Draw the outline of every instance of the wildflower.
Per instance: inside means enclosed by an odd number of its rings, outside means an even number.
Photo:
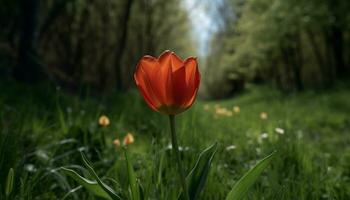
[[[228,151],[230,151],[236,149],[236,146],[234,145],[229,145],[231,146],[227,146],[226,149]]]
[[[99,119],[99,124],[100,126],[104,126],[104,127],[109,125],[110,123],[110,121],[108,117],[104,115],[102,115]]]
[[[266,112],[262,112],[260,113],[260,117],[263,121],[264,120],[268,119],[268,114]]]
[[[233,115],[233,112],[225,108],[218,107],[215,109],[216,115],[220,115],[229,117]]]
[[[142,57],[137,66],[134,76],[135,81],[138,88],[144,99],[148,105],[150,107],[154,110],[163,114],[174,115],[178,114],[188,109],[193,104],[196,97],[200,81],[200,75],[196,58],[190,57],[185,60],[180,59],[174,52],[166,51],[157,58],[150,56],[146,56]]]
[[[233,112],[228,110],[225,112],[225,114],[228,118],[229,117],[233,115]]]
[[[267,139],[268,138],[268,134],[266,133],[262,133],[261,136],[262,139]]]
[[[275,128],[275,131],[279,134],[283,135],[285,133],[284,129],[280,128],[276,127],[278,128]]]
[[[203,107],[205,111],[206,109],[206,111],[210,109],[210,106],[207,104],[206,103]]]
[[[113,142],[113,143],[117,148],[120,147],[121,143],[119,139],[115,139]]]
[[[233,109],[234,112],[236,113],[240,113],[240,107],[238,106],[234,106]]]
[[[188,151],[191,149],[188,147],[184,147],[180,146],[178,147],[179,151]],[[172,149],[172,144],[168,144],[166,148],[167,149],[172,150],[173,148]]]
[[[127,134],[124,138],[123,143],[124,145],[128,145],[134,143],[134,137],[131,133],[127,133]]]
[[[225,115],[227,113],[227,109],[226,108],[222,108],[218,107],[220,108],[216,108],[216,114],[221,115]]]

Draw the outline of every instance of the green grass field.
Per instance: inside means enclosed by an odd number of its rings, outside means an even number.
[[[260,159],[277,149],[278,155],[250,191],[247,199],[350,199],[350,85],[344,83],[331,90],[317,91],[308,91],[297,94],[283,94],[267,86],[252,86],[244,93],[235,98],[219,101],[208,101],[198,100],[191,109],[177,117],[177,127],[181,149],[181,155],[187,171],[191,169],[199,153],[207,147],[217,141],[219,145],[205,188],[199,199],[217,200],[224,199],[236,181]],[[174,161],[169,148],[170,139],[168,121],[167,117],[154,112],[148,108],[136,90],[122,95],[86,97],[88,95],[74,96],[54,87],[32,87],[16,85],[11,82],[0,82],[0,109],[0,199],[4,199],[5,180],[9,169],[14,167],[16,183],[9,199],[96,199],[74,181],[61,172],[60,167],[65,166],[76,170],[83,174],[88,175],[81,167],[82,163],[79,151],[84,151],[92,162],[98,174],[110,185],[123,184],[126,180],[124,155],[113,144],[113,140],[117,138],[122,139],[129,131],[135,136],[135,142],[129,146],[131,160],[145,192],[153,199],[175,199],[179,188]],[[98,120],[101,115],[107,115],[112,123],[106,127],[99,127]],[[241,112],[234,112],[233,106],[239,106]],[[261,112],[267,113],[267,119],[261,119]],[[108,177],[116,179],[119,183],[114,183]]]

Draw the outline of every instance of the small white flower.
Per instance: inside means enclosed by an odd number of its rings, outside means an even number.
[[[191,149],[188,147],[179,146],[178,149],[180,151],[188,151]],[[170,149],[168,150],[172,149],[172,144],[167,144],[169,145],[165,148],[168,149]]]
[[[67,113],[72,113],[72,108],[71,107],[67,107],[67,109],[66,107]]]
[[[230,151],[236,149],[236,146],[234,145],[229,145],[231,146],[227,146],[226,149],[228,151]]]
[[[31,172],[36,172],[37,170],[35,166],[36,165],[30,164],[26,164],[24,167],[26,171]]]
[[[327,166],[327,170],[328,172],[332,171],[333,168],[331,166]]]
[[[276,130],[275,131],[279,134],[283,135],[285,133],[284,129],[278,127],[274,129]]]
[[[262,133],[261,136],[262,139],[264,139],[268,138],[268,134],[266,133]]]

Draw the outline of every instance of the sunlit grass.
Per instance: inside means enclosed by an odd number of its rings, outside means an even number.
[[[186,170],[190,169],[199,152],[218,140],[219,147],[204,191],[200,199],[223,199],[236,181],[257,161],[277,149],[279,156],[250,192],[249,199],[348,199],[350,195],[350,139],[349,102],[350,95],[346,86],[334,91],[314,92],[286,95],[266,87],[254,87],[244,94],[234,99],[217,101],[198,101],[186,114],[178,116],[178,125],[179,143]],[[118,138],[123,144],[123,138],[130,132],[135,138],[129,148],[137,175],[145,186],[145,190],[157,199],[171,199],[176,197],[178,182],[170,154],[167,118],[150,111],[134,90],[126,94],[102,98],[73,97],[61,91],[56,91],[46,88],[47,93],[38,93],[36,88],[26,88],[14,86],[7,89],[2,85],[4,89],[0,99],[1,110],[0,115],[0,165],[3,170],[0,177],[1,189],[9,167],[14,168],[16,178],[13,196],[31,199],[48,199],[63,198],[70,190],[77,188],[66,198],[81,199],[93,199],[92,195],[85,192],[74,182],[59,172],[58,167],[65,166],[80,170],[81,161],[79,151],[85,151],[100,176],[107,182],[113,185],[107,177],[111,177],[121,182],[126,179],[124,157],[113,141]],[[101,126],[98,121],[103,114],[109,118],[109,126]],[[265,113],[267,117],[260,117]]]

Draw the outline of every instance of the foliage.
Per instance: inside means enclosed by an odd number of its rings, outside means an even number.
[[[209,93],[216,97],[234,93],[240,88],[239,79],[258,82],[263,80],[272,82],[282,90],[301,90],[306,87],[329,86],[336,78],[346,77],[349,71],[350,61],[346,58],[350,51],[348,38],[349,32],[349,11],[350,3],[346,1],[331,1],[325,0],[319,1],[297,0],[248,0],[244,1],[234,0],[227,0],[225,4],[226,8],[222,15],[217,17],[227,18],[223,27],[219,29],[213,39],[211,52],[208,56],[207,68],[209,76],[206,84]],[[221,90],[215,90],[214,85],[215,81],[224,86]],[[230,17],[233,11],[236,15]]]
[[[132,86],[131,77],[138,59],[145,54],[157,55],[164,50],[169,49],[176,51],[179,55],[184,56],[195,54],[190,35],[187,13],[179,0],[164,1],[160,0],[133,0],[111,1],[107,0],[95,1],[73,0],[51,0],[45,1],[33,0],[27,5],[22,5],[23,1],[17,0],[13,1],[3,0],[0,12],[0,24],[3,30],[0,36],[0,70],[6,72],[9,77],[14,70],[15,77],[21,81],[36,82],[41,79],[48,79],[74,91],[81,90],[88,88],[93,91],[108,92],[116,88],[124,90]],[[33,63],[38,66],[46,73],[38,76],[27,63]],[[21,80],[21,77],[31,78],[37,80]],[[30,18],[34,18],[29,23],[25,20]],[[24,24],[29,24],[25,28],[21,27]]]

